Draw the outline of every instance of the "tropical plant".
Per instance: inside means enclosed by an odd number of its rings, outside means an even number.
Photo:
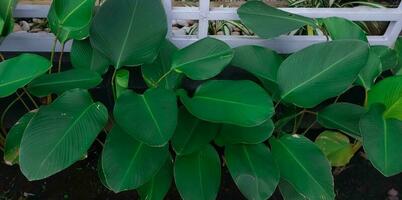
[[[335,193],[331,167],[345,166],[361,147],[375,168],[385,176],[391,176],[402,172],[401,154],[402,150],[402,76],[394,75],[400,72],[401,42],[395,51],[384,46],[368,46],[366,35],[357,24],[341,18],[312,19],[278,10],[259,1],[249,1],[237,10],[243,23],[261,38],[270,39],[307,25],[328,34],[332,41],[312,45],[291,55],[283,56],[270,49],[258,46],[243,46],[232,49],[225,42],[212,38],[204,38],[181,50],[166,39],[167,29],[166,16],[161,2],[148,0],[106,1],[93,16],[95,0],[54,0],[49,15],[49,21],[57,39],[62,44],[74,38],[71,57],[74,69],[62,70],[61,63],[53,66],[54,48],[50,60],[34,54],[25,54],[0,62],[0,97],[9,96],[16,92],[17,97],[4,112],[1,121],[15,102],[21,100],[21,96],[29,96],[35,106],[39,102],[30,95],[42,98],[43,105],[28,112],[9,130],[2,125],[3,135],[8,131],[4,159],[9,164],[18,164],[22,172],[29,181],[44,179],[65,169],[85,157],[91,146],[101,134],[107,134],[98,166],[99,178],[106,187],[115,192],[137,190],[142,199],[163,199],[174,181],[182,198],[193,200],[217,199],[223,166],[227,167],[236,185],[247,199],[268,199],[278,187],[285,199],[335,199]],[[88,90],[97,86],[101,81],[110,86],[114,106],[107,107],[94,99]],[[254,77],[249,80],[225,80],[218,77],[227,67],[238,67]],[[364,87],[366,101],[351,103],[342,100],[342,95],[354,86]],[[148,87],[143,92],[128,86],[133,67],[141,68],[141,74]],[[198,85],[195,91],[184,86],[183,79]],[[311,132],[322,131],[316,139]],[[217,149],[224,149],[222,158]]]

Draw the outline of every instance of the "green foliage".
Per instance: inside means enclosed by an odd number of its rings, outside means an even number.
[[[103,185],[116,193],[136,189],[141,199],[162,200],[170,189],[173,180],[182,199],[197,200],[216,199],[220,188],[222,170],[228,170],[238,188],[246,199],[269,199],[278,187],[285,200],[303,199],[335,199],[334,183],[330,166],[345,166],[362,145],[368,158],[375,168],[386,176],[391,176],[402,172],[401,154],[402,150],[402,77],[394,74],[401,73],[401,40],[391,49],[384,46],[369,46],[364,31],[353,22],[335,17],[316,20],[288,13],[269,6],[260,1],[248,1],[237,10],[244,26],[267,40],[300,28],[329,34],[332,41],[315,44],[290,55],[281,55],[270,49],[252,45],[233,48],[218,39],[207,37],[181,49],[166,39],[167,21],[161,1],[139,0],[122,1],[112,0],[105,1],[93,17],[94,0],[54,0],[50,10],[49,18],[52,31],[62,43],[74,38],[71,55],[72,69],[56,73],[48,59],[32,54],[24,54],[0,62],[0,97],[16,97],[0,116],[1,132],[5,134],[8,129],[5,124],[8,113],[16,102],[21,101],[29,111],[8,132],[5,145],[0,134],[0,147],[5,149],[4,160],[9,164],[19,164],[22,172],[29,180],[44,179],[57,173],[84,158],[96,138],[103,148],[98,164],[98,175]],[[12,25],[11,11],[14,4],[12,0],[0,1],[0,37],[8,33]],[[365,102],[349,103],[343,94],[356,85],[365,87]],[[231,77],[221,73],[228,66],[247,70],[246,77]],[[95,87],[96,95],[100,89],[110,107],[94,101],[87,90]],[[104,131],[107,139],[103,145],[103,138],[97,136]],[[108,71],[109,65],[114,65],[114,71]],[[321,132],[316,138],[310,133]],[[127,69],[137,65],[140,69]],[[46,98],[36,99],[31,95]],[[333,1],[332,6],[340,2]],[[142,77],[144,82],[139,86]]]
[[[17,3],[17,0],[2,0],[0,3],[0,45],[4,38],[5,37],[13,31],[14,24],[14,20],[12,16],[13,12],[14,9]]]

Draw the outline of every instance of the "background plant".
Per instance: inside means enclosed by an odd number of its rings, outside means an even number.
[[[23,174],[30,180],[44,179],[57,173],[86,157],[88,150],[101,133],[106,135],[98,166],[99,178],[106,187],[115,192],[137,189],[142,199],[163,199],[173,181],[183,199],[215,199],[219,190],[222,166],[227,167],[238,188],[247,199],[268,199],[278,187],[285,199],[303,198],[312,199],[335,199],[335,194],[331,166],[345,166],[362,145],[372,165],[387,177],[402,172],[402,164],[400,160],[402,120],[401,112],[402,84],[400,58],[400,40],[394,50],[384,46],[369,46],[365,33],[358,25],[345,19],[334,17],[322,19],[313,19],[287,13],[257,1],[249,1],[237,10],[244,25],[261,38],[270,39],[308,25],[313,30],[319,30],[328,34],[332,41],[312,45],[291,55],[284,56],[264,47],[244,46],[232,49],[222,41],[212,38],[205,38],[183,49],[179,49],[165,39],[167,31],[166,15],[160,1],[139,0],[131,1],[106,1],[95,14],[93,0],[54,0],[49,13],[49,22],[58,42],[62,44],[74,38],[71,56],[73,69],[63,70],[60,60],[55,66],[51,61],[55,58],[54,47],[50,60],[34,54],[25,54],[0,62],[0,98],[16,93],[17,97],[4,112],[1,122],[10,107],[24,95],[29,96],[35,108],[26,107],[29,111],[9,130],[2,126],[3,132],[8,132],[5,147],[5,161],[9,164],[18,164]],[[109,107],[93,99],[89,89],[96,87],[103,79],[110,87],[114,105]],[[254,77],[249,80],[236,80],[218,79],[219,75],[227,67],[241,68]],[[128,87],[133,67],[141,68],[141,74],[148,87],[144,92]],[[341,102],[343,94],[354,86],[364,87],[365,100],[361,102]],[[198,84],[195,91],[185,87],[183,80]],[[320,125],[323,132],[316,137],[311,128]],[[36,107],[37,101],[31,95],[42,99],[43,105]],[[223,149],[223,158],[219,155],[217,149]]]

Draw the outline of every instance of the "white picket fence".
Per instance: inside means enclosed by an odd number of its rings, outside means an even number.
[[[172,0],[163,0],[168,18],[169,30],[168,38],[179,47],[184,47],[200,39],[208,36],[208,23],[212,20],[239,20],[237,13],[235,8],[215,8],[211,7],[210,0],[199,0],[199,7],[172,7]],[[369,42],[374,45],[386,45],[392,47],[402,29],[402,2],[398,8],[370,8],[366,7],[346,8],[279,8],[283,10],[308,17],[319,18],[335,16],[342,17],[355,21],[385,21],[390,23],[384,35],[376,36],[369,36]],[[244,45],[259,45],[271,48],[281,53],[289,53],[297,51],[312,44],[325,41],[327,39],[323,36],[291,36],[285,35],[274,39],[269,40],[259,39],[258,37],[244,36],[213,36],[226,42],[233,47]],[[18,32],[10,35],[3,43],[0,47],[0,51],[5,52],[49,52],[51,48],[54,37],[52,34],[42,33],[34,33]],[[180,20],[195,20],[199,22],[198,35],[192,36],[173,36],[171,28],[173,19]],[[18,5],[15,12],[14,17],[19,18],[46,18],[50,6],[36,5]],[[71,43],[66,44],[66,51],[70,51]],[[56,51],[60,51],[60,46],[58,46]]]

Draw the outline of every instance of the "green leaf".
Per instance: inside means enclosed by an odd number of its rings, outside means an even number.
[[[219,156],[215,149],[212,146],[208,145],[200,151],[189,155],[181,156],[177,156],[174,166],[174,175],[176,186],[183,200],[212,200],[216,199],[219,189],[221,178],[221,168]]]
[[[22,55],[0,62],[0,98],[8,96],[14,93],[19,88],[23,87],[37,77],[43,74],[51,67],[51,63],[45,58],[37,55],[31,54],[20,54]]]
[[[173,166],[172,159],[168,158],[165,163],[164,165],[152,179],[148,182],[139,188],[137,190],[141,199],[144,200],[163,200],[166,195],[170,189],[173,178]]]
[[[245,25],[254,32],[260,37],[267,39],[273,38],[283,34],[285,34],[298,29],[306,25],[317,27],[316,22],[312,19],[298,15],[286,12],[270,6],[260,1],[249,1],[242,5],[237,11],[240,18],[244,25]]]
[[[100,8],[93,20],[90,33],[92,45],[104,55],[108,57],[111,62],[117,69],[127,65],[134,66],[153,62],[159,53],[160,46],[165,39],[167,31],[167,21],[165,11],[161,1],[137,0],[129,1],[106,1]]]
[[[265,144],[257,144],[253,145],[228,145],[225,149],[225,158],[230,173],[237,186],[241,192],[247,199],[262,200],[268,199],[274,193],[279,181],[279,171],[275,163],[271,153]]]
[[[38,112],[31,121],[23,134],[20,151],[20,159],[19,159],[21,170],[28,180],[37,180],[46,178],[68,167],[83,157],[99,133],[106,124],[108,119],[108,112],[105,106],[100,103],[94,103],[86,90],[74,89],[64,93],[59,97],[50,105],[41,107]]]
[[[99,176],[100,181],[104,187],[105,186],[107,189],[111,190],[111,188],[107,185],[106,180],[105,174],[103,168],[102,156],[101,155],[98,161],[97,166],[98,178]]]
[[[281,180],[278,186],[284,200],[308,200],[304,196],[295,190],[293,186],[286,181],[285,180]]]
[[[183,73],[191,79],[196,80],[205,80],[213,77],[220,73],[231,61],[234,55],[233,50],[224,42],[214,38],[208,37],[196,42],[187,47],[180,50],[175,53],[173,57],[172,65],[172,69],[179,73]]]
[[[271,137],[275,127],[272,120],[268,120],[262,124],[258,126],[252,127],[241,127],[233,125],[225,124],[223,125],[221,130],[215,140],[216,143],[221,146],[229,144],[256,144],[261,143],[265,141],[270,137]]]
[[[263,47],[257,46],[253,46],[244,46],[238,47],[234,49],[235,53],[231,65],[241,68],[247,71],[260,78],[276,83],[277,73],[279,66],[283,62],[283,58],[278,54],[274,51]]]
[[[363,116],[360,122],[360,127],[363,140],[363,147],[369,159],[375,168],[381,172],[385,176],[389,177],[398,174],[402,171],[402,162],[401,158],[402,146],[402,121],[394,119],[386,119],[382,116],[386,108],[380,104],[373,104],[367,114]]]
[[[219,124],[211,123],[201,120],[197,118],[192,115],[182,106],[179,111],[178,119],[178,123],[174,134],[171,141],[172,142],[172,146],[177,155],[187,155],[202,149],[214,139],[217,134],[219,130],[220,126]]]
[[[216,80],[211,80],[198,87],[193,97],[189,98],[184,90],[179,90],[180,99],[189,112],[201,119],[217,123],[224,123],[247,127],[251,127],[260,125],[269,119],[274,113],[273,103],[269,95],[257,84],[251,81],[238,81]]]
[[[369,54],[369,56],[366,64],[363,68],[358,75],[358,79],[356,80],[355,84],[359,85],[363,87],[367,90],[370,90],[378,76],[382,73],[382,66],[380,58],[370,49]]]
[[[340,133],[331,131],[324,131],[316,138],[315,142],[316,144],[321,150],[325,155],[330,162],[331,166],[338,167],[342,167],[347,165],[354,154],[352,145],[350,142],[348,137]]]
[[[53,93],[60,94],[68,90],[77,88],[84,89],[88,89],[96,87],[102,80],[101,76],[95,72],[79,69],[75,69],[59,73],[47,74],[41,76],[32,81],[28,86],[28,91],[32,94],[39,97],[43,97]]]
[[[49,23],[49,27],[56,36],[61,43],[65,43],[67,41],[71,39],[81,40],[89,36],[89,30],[92,19],[95,4],[95,0],[54,0],[50,8],[48,16]]]
[[[334,181],[331,172],[331,168],[329,163],[325,156],[315,144],[303,136],[287,134],[278,139],[271,139],[270,142],[273,155],[280,170],[281,178],[288,182],[294,187],[296,191],[300,193],[308,199],[335,199],[334,186]]]
[[[73,67],[79,69],[86,69],[95,72],[99,73],[101,75],[106,73],[108,69],[109,65],[109,60],[98,51],[92,47],[89,39],[85,39],[87,40],[74,40],[73,44],[72,44],[70,56]]]
[[[151,180],[163,166],[168,158],[168,146],[160,147],[151,147],[134,139],[118,126],[115,125],[109,134],[108,134],[102,154],[102,165],[106,183],[115,193],[138,188]]]
[[[385,118],[395,118],[402,121],[402,76],[392,76],[394,77],[389,77],[381,81],[374,86],[373,89],[368,92],[367,103],[367,108],[376,103],[385,104],[386,110],[384,113]]]
[[[146,64],[141,67],[143,77],[145,81],[149,87],[155,87],[159,86],[167,89],[176,89],[181,82],[183,75],[178,73],[171,73],[173,54],[178,51],[178,48],[167,39],[162,45],[158,58],[154,62],[150,64]],[[163,78],[161,82],[157,86],[157,82],[167,73],[166,78]]]
[[[2,32],[5,25],[5,24],[4,20],[0,17],[0,34]],[[1,34],[0,36],[0,45],[2,41],[2,39]]]
[[[393,72],[399,75],[402,75],[402,37],[399,37],[396,42],[394,48],[397,54],[398,60],[398,64],[393,71],[395,71]]]
[[[366,42],[368,42],[366,34],[363,29],[352,21],[348,20],[344,18],[336,17],[327,17],[329,18],[325,18],[321,19],[321,21],[324,25],[326,30],[327,30],[332,40],[353,39],[360,40]]]
[[[318,112],[317,119],[319,124],[326,128],[332,129],[336,129],[345,133],[354,138],[359,139],[361,135],[359,128],[359,123],[360,119],[366,112],[365,108],[361,106],[353,104],[347,103],[336,103],[328,106],[322,110]]]
[[[382,66],[383,71],[389,70],[394,68],[398,63],[398,56],[396,51],[386,46],[380,45],[376,46],[371,46],[371,50],[379,56],[381,60]]]
[[[116,91],[116,96],[119,97],[121,97],[119,96],[128,89],[129,84],[130,74],[128,70],[124,69],[118,69],[116,73],[115,83]]]
[[[300,107],[311,108],[325,100],[340,94],[350,87],[357,77],[358,74],[365,65],[368,57],[368,44],[364,42],[356,40],[338,40],[329,42],[312,45],[300,51],[289,56],[281,65],[278,72],[278,83],[282,92],[281,97],[285,102],[292,103]]]
[[[124,130],[132,137],[150,146],[164,146],[170,139],[173,135],[177,124],[178,109],[175,95],[172,91],[161,88],[156,88],[154,89],[149,89],[142,95],[129,91],[124,93],[117,99],[114,111],[114,116],[116,121],[121,127]]]
[[[17,164],[19,159],[19,155],[21,140],[26,128],[32,119],[36,114],[37,113],[36,111],[32,111],[27,113],[19,119],[16,123],[10,130],[7,135],[6,142],[5,140],[4,155],[4,159],[6,164],[11,165]]]
[[[0,19],[2,19],[4,24],[2,30],[0,30],[0,42],[1,44],[2,36],[6,36],[10,33],[13,32],[14,21],[13,16],[13,11],[17,3],[17,1],[15,0],[4,0],[0,1]]]

